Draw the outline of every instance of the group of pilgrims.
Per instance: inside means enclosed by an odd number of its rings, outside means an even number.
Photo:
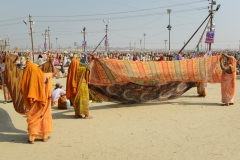
[[[4,81],[6,77],[5,72],[5,59],[8,53],[18,55],[18,60],[15,65],[24,70],[24,73],[20,85],[23,96],[25,112],[25,115],[27,119],[28,129],[28,142],[33,144],[36,139],[41,140],[45,142],[48,141],[53,130],[53,127],[51,111],[51,106],[61,104],[57,100],[64,96],[66,97],[66,102],[69,102],[73,106],[75,113],[74,118],[90,119],[94,118],[89,113],[89,104],[92,100],[96,100],[96,95],[95,95],[89,91],[88,86],[89,75],[88,64],[96,58],[102,58],[137,61],[168,61],[189,59],[198,58],[203,58],[209,56],[221,55],[221,67],[224,68],[224,65],[230,68],[231,73],[223,72],[221,81],[227,81],[230,79],[234,79],[232,84],[228,86],[222,86],[222,99],[223,105],[234,105],[235,83],[236,76],[240,65],[238,56],[239,52],[229,52],[224,55],[222,51],[206,52],[202,52],[198,53],[194,52],[180,53],[148,52],[119,52],[115,52],[103,53],[99,52],[65,53],[55,53],[45,52],[36,54],[37,59],[34,59],[32,53],[2,52],[0,53],[1,83],[1,88],[4,93],[4,104],[13,101]],[[55,76],[58,78],[62,76],[57,76],[57,70],[66,77],[66,90],[61,89],[62,87],[59,83],[55,84],[54,90],[52,80]],[[197,85],[197,92],[200,97],[205,97],[207,94],[207,83],[203,82],[199,82]],[[52,73],[43,73],[38,66],[48,61],[52,63]],[[101,97],[100,97],[98,101],[102,101]]]

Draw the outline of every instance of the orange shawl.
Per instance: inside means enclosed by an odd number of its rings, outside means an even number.
[[[27,107],[27,108],[31,106],[37,101],[42,102],[42,103],[44,106],[46,102],[46,98],[43,93],[45,92],[44,87],[44,74],[38,67],[38,66],[33,63],[29,61],[27,61],[26,66],[21,82],[21,86],[24,102],[25,107]]]
[[[66,95],[67,99],[70,99],[74,97],[76,93],[77,85],[77,72],[79,65],[79,61],[75,59],[73,60],[72,60],[70,65],[68,69],[67,81],[66,86]]]

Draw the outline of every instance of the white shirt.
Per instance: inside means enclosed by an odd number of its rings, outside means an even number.
[[[52,100],[53,102],[57,102],[61,95],[65,95],[66,93],[63,89],[59,88],[55,89],[54,89],[52,93]]]

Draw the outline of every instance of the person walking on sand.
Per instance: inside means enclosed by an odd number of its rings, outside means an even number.
[[[82,118],[89,119],[93,118],[93,117],[89,115],[89,93],[87,79],[88,81],[88,75],[86,67],[81,67],[79,66],[79,62],[78,60],[74,58],[71,62],[69,67],[68,70],[67,80],[66,87],[66,98],[71,100],[71,103],[72,101],[75,112],[75,118]]]
[[[29,60],[26,63],[26,68],[23,76],[21,82],[21,89],[23,96],[25,110],[25,114],[27,118],[28,128],[28,139],[29,143],[34,143],[35,139],[39,139],[44,141],[45,142],[49,139],[52,132],[52,124],[51,105],[52,79],[55,68],[53,66],[53,73],[43,73],[38,67],[38,66]]]

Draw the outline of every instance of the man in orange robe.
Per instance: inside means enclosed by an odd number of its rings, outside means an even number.
[[[51,104],[51,94],[52,86],[51,88],[52,82],[52,73],[43,73],[35,64],[30,61],[27,61],[26,66],[26,68],[23,77],[21,81],[21,87],[23,95],[25,111],[25,114],[27,118],[29,138],[29,143],[34,143],[34,139],[39,139],[45,141],[47,141],[52,132],[52,127]]]
[[[221,85],[222,101],[223,105],[229,106],[227,105],[233,105],[234,103],[234,99],[236,84],[236,59],[232,56],[228,56],[227,59],[228,59],[226,64],[225,65],[225,66],[229,66],[231,69],[232,74],[227,73],[224,71],[222,71],[221,81]],[[224,55],[222,55],[222,60],[224,57]]]

